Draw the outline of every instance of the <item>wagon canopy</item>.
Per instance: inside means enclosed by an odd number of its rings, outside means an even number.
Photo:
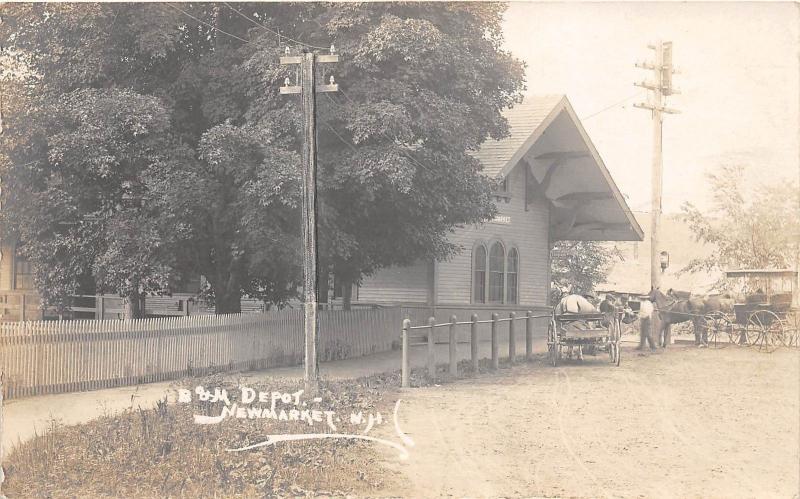
[[[491,177],[503,179],[519,164],[524,164],[526,175],[526,203],[530,203],[535,193],[545,196],[550,202],[552,240],[596,240],[641,241],[644,233],[641,229],[566,97],[562,95],[530,96],[504,113],[509,123],[511,135],[499,141],[488,140],[475,155],[483,163],[484,173]]]
[[[780,269],[776,270],[770,269],[743,269],[741,270],[730,270],[726,271],[726,277],[730,278],[749,277],[760,277],[789,278],[797,277],[798,271],[790,269]]]
[[[728,279],[743,278],[747,281],[750,281],[750,288],[758,287],[764,293],[768,296],[776,294],[783,294],[788,298],[794,308],[800,308],[800,281],[798,281],[799,274],[797,270],[791,269],[740,269],[738,270],[729,270],[724,273]]]

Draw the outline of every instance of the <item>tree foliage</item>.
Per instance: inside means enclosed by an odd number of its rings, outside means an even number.
[[[121,293],[167,291],[175,274],[202,274],[209,282],[220,312],[237,311],[243,294],[281,303],[296,291],[300,273],[299,153],[303,141],[299,97],[278,94],[285,78],[297,79],[294,69],[278,63],[286,48],[297,53],[306,44],[325,48],[335,43],[341,62],[320,71],[325,82],[333,73],[343,92],[318,95],[320,268],[351,284],[385,266],[407,264],[419,259],[445,259],[460,250],[446,238],[455,225],[477,223],[493,216],[492,182],[480,174],[480,165],[471,155],[487,137],[500,138],[508,131],[500,112],[519,98],[523,85],[523,65],[500,47],[502,5],[489,3],[111,4],[14,4],[6,7],[0,32],[30,70],[25,76],[29,106],[9,117],[11,129],[3,139],[4,222],[7,230],[23,239],[39,285],[49,302],[76,290],[82,279],[92,276],[102,288]]]
[[[682,271],[687,272],[700,271],[709,272],[740,268],[775,269],[792,268],[796,263],[797,253],[800,249],[800,191],[796,182],[765,183],[750,185],[744,181],[745,166],[740,165],[724,165],[707,174],[713,201],[709,210],[701,210],[691,203],[685,203],[682,207],[682,215],[689,225],[697,240],[710,245],[714,250],[706,257],[692,260]]]
[[[162,236],[152,233],[146,238],[131,222],[146,215],[139,201],[145,194],[140,175],[149,168],[164,146],[163,137],[169,126],[168,115],[158,99],[125,90],[80,89],[47,101],[53,105],[38,109],[35,119],[18,125],[13,118],[4,138],[12,141],[19,132],[27,135],[10,153],[21,154],[25,163],[13,163],[13,155],[4,177],[4,207],[2,211],[5,233],[23,242],[18,251],[32,262],[36,284],[46,302],[64,308],[68,294],[77,294],[80,286],[94,273],[102,278],[96,283],[98,291],[111,290],[126,296],[163,290],[165,286],[152,284],[168,280],[168,266],[159,264],[158,241]],[[144,237],[136,252],[131,245],[119,252],[120,240]],[[106,277],[121,273],[125,275],[125,279]]]
[[[620,256],[615,249],[596,241],[558,241],[554,244],[551,254],[551,288],[552,292],[551,301],[566,293],[573,294],[584,294],[593,292],[596,285],[605,281],[614,262]]]

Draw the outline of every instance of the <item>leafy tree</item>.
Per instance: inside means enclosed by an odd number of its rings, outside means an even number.
[[[294,296],[299,280],[300,245],[297,236],[300,226],[299,212],[292,205],[271,203],[263,191],[269,189],[275,196],[284,196],[280,189],[286,182],[280,175],[286,171],[299,171],[297,154],[267,145],[262,132],[246,126],[239,128],[226,123],[214,127],[203,135],[196,149],[198,156],[163,162],[154,173],[150,183],[151,201],[167,225],[176,228],[179,238],[173,249],[186,271],[202,273],[210,285],[216,310],[221,313],[239,312],[242,293],[273,302],[284,301]],[[286,192],[293,200],[297,196]]]
[[[724,165],[707,174],[713,201],[709,210],[701,210],[691,203],[685,203],[682,207],[683,218],[687,221],[697,240],[708,244],[714,249],[707,257],[692,260],[682,271],[687,272],[701,271],[710,272],[736,268],[789,268],[794,266],[800,246],[800,190],[795,182],[763,183],[753,186],[746,183],[743,178],[745,169],[743,165]],[[720,280],[719,285],[724,287],[724,282]]]
[[[214,30],[201,22],[186,26],[185,15],[162,5],[125,4],[71,5],[17,4],[6,10],[1,28],[29,69],[26,76],[28,108],[10,114],[11,130],[4,136],[3,169],[5,233],[26,242],[20,249],[32,261],[36,281],[45,302],[66,307],[66,297],[84,287],[130,296],[134,308],[139,294],[168,291],[173,276],[188,272],[205,274],[216,290],[218,311],[237,311],[241,291],[272,300],[285,297],[293,267],[275,245],[292,246],[275,235],[281,228],[255,204],[247,214],[239,209],[249,201],[238,190],[257,178],[252,163],[254,147],[236,157],[227,155],[224,144],[234,133],[220,125],[242,116],[243,87],[230,83],[238,80],[236,51],[217,41]],[[221,23],[219,6],[185,6],[198,18]],[[135,129],[135,119],[158,117],[160,128]],[[137,107],[136,96],[147,101],[151,108]],[[240,263],[251,248],[255,248],[247,266]],[[238,31],[245,37],[247,21],[240,20]],[[233,237],[244,234],[249,245]],[[247,268],[260,270],[256,275],[245,273]],[[262,139],[262,133],[245,140]],[[275,159],[289,156],[283,150]]]
[[[552,292],[551,301],[557,300],[563,293],[578,294],[584,294],[592,292],[597,284],[605,281],[615,259],[619,257],[618,252],[604,244],[594,241],[558,241],[554,244],[551,254],[551,288]]]
[[[36,111],[27,117],[37,125],[60,98],[83,89],[95,89],[108,95],[122,90],[156,99],[168,114],[169,127],[157,135],[164,143],[133,178],[118,179],[143,190],[136,195],[147,200],[136,214],[157,220],[127,219],[113,226],[142,230],[141,238],[159,237],[157,254],[138,254],[152,260],[146,271],[196,272],[208,278],[220,312],[237,311],[242,293],[280,303],[292,295],[299,277],[299,152],[302,142],[299,99],[280,95],[278,89],[293,70],[277,64],[287,45],[297,52],[303,43],[325,48],[335,43],[343,61],[331,68],[344,92],[319,97],[319,193],[321,268],[352,284],[380,268],[424,258],[446,258],[460,250],[446,239],[453,226],[481,221],[493,216],[492,183],[480,174],[480,165],[470,155],[487,137],[501,138],[508,130],[500,111],[520,97],[523,65],[501,49],[501,5],[484,3],[255,4],[14,4],[1,27],[32,70]],[[56,171],[47,140],[33,140],[26,138],[8,154],[7,167],[23,179],[26,162],[34,160],[46,179]],[[46,268],[69,282],[66,253],[52,253],[30,249],[37,275]],[[89,253],[80,268],[102,271],[112,261]],[[96,247],[86,232],[74,233],[75,244]],[[124,272],[100,271],[118,288]],[[45,264],[45,255],[61,255],[62,265]],[[38,199],[45,209],[54,206],[49,199]]]
[[[31,160],[21,164],[7,158],[3,178],[4,209],[1,214],[6,235],[23,242],[18,251],[32,262],[35,281],[45,302],[64,309],[67,295],[78,293],[81,285],[94,273],[102,278],[96,283],[98,291],[112,291],[131,298],[130,302],[135,308],[141,293],[163,291],[168,278],[167,267],[159,264],[158,243],[160,234],[142,232],[148,225],[140,223],[145,215],[138,200],[143,196],[139,175],[149,167],[163,146],[162,138],[169,126],[167,113],[157,99],[124,90],[83,89],[67,93],[49,101],[50,107],[37,109],[35,119],[18,125],[13,118],[3,139],[13,140],[26,133],[28,138],[9,151],[12,155],[28,153]],[[137,246],[123,243],[134,239],[140,240]],[[134,308],[131,313],[137,315],[141,312]]]
[[[308,11],[319,28],[301,32],[303,38],[322,46],[334,42],[342,54],[341,62],[331,68],[342,91],[337,95],[320,96],[319,174],[320,204],[320,261],[323,274],[333,272],[344,285],[346,307],[349,302],[349,285],[385,266],[409,264],[417,259],[446,259],[461,249],[446,239],[454,226],[479,222],[491,217],[495,209],[490,196],[493,186],[480,172],[480,164],[468,154],[489,137],[499,138],[507,134],[507,125],[500,112],[518,98],[522,87],[522,64],[501,49],[501,4],[368,3],[315,6]],[[275,85],[254,100],[251,113],[263,113],[268,122],[281,115],[291,100],[277,94],[278,78]]]

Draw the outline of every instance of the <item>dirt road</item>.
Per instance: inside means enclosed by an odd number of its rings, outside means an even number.
[[[554,368],[539,362],[496,374],[437,387],[414,389],[403,393],[400,414],[401,428],[416,441],[408,461],[398,461],[395,455],[387,453],[387,466],[397,473],[397,485],[383,493],[410,497],[658,497],[797,497],[800,486],[800,352],[791,349],[765,355],[746,348],[703,349],[676,346],[665,353],[639,355],[624,349],[622,367],[611,367],[605,357],[588,357],[583,363],[573,362]]]

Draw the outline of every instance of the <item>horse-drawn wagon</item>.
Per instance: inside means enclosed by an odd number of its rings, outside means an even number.
[[[747,269],[726,271],[726,278],[739,280],[741,293],[731,295],[735,297],[732,311],[716,311],[705,316],[705,327],[708,332],[708,343],[717,346],[727,337],[729,343],[739,345],[756,346],[760,351],[773,352],[777,346],[799,346],[800,311],[798,307],[797,270]]]
[[[620,366],[620,346],[622,311],[616,308],[612,311],[603,312],[593,307],[585,311],[576,310],[572,311],[567,307],[563,307],[563,301],[553,309],[548,329],[547,343],[548,349],[548,357],[553,367],[557,366],[565,350],[571,356],[574,351],[581,359],[584,349],[594,352],[607,352],[611,363]]]

